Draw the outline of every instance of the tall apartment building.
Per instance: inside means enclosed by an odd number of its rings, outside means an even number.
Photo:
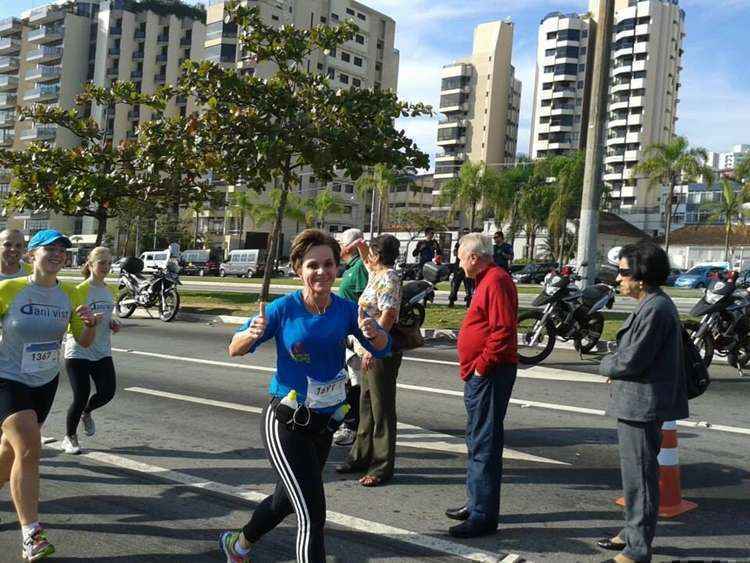
[[[314,52],[305,63],[307,71],[325,73],[336,88],[378,88],[396,90],[399,64],[399,52],[394,48],[395,34],[395,23],[393,19],[361,3],[351,0],[257,0],[254,4],[259,8],[262,19],[266,24],[279,26],[290,23],[299,28],[309,28],[319,25],[335,25],[346,20],[352,20],[360,28],[354,38],[330,53]],[[258,64],[245,57],[238,46],[237,25],[225,22],[225,1],[211,0],[208,7],[205,58],[230,67],[235,67],[246,73],[261,77],[271,76],[275,70],[270,64]],[[343,177],[325,185],[308,172],[303,174],[299,192],[303,197],[313,197],[317,191],[328,188],[339,195],[344,207],[344,213],[330,217],[325,223],[331,232],[339,232],[353,226],[369,228],[370,202],[363,202],[355,195],[353,181]],[[223,242],[226,248],[235,248],[243,245],[248,233],[253,231],[268,232],[269,225],[253,225],[248,218],[228,208],[207,210],[203,212],[206,225],[218,225],[223,216],[225,220],[225,238]],[[284,221],[285,247],[298,228],[296,222]],[[238,188],[227,186],[228,198]]]
[[[521,89],[521,82],[515,78],[515,70],[511,63],[514,27],[511,21],[497,21],[481,24],[475,28],[472,55],[443,67],[441,73],[441,92],[439,111],[443,116],[438,126],[437,145],[444,151],[436,155],[434,179],[436,183],[435,195],[440,194],[440,184],[456,176],[464,162],[483,162],[489,166],[498,168],[515,160],[516,155]]]
[[[533,111],[529,153],[532,159],[574,151],[585,147],[589,101],[589,77],[590,61],[593,57],[593,47],[589,50],[589,44],[593,45],[592,21],[589,15],[565,14],[553,12],[543,18],[539,28]]]
[[[606,149],[604,156],[604,180],[610,195],[611,209],[636,226],[650,233],[660,232],[664,227],[660,204],[661,190],[649,188],[648,181],[634,177],[633,168],[642,158],[644,149],[651,144],[667,142],[675,136],[675,129],[684,32],[684,11],[679,8],[677,0],[615,0],[614,26],[610,42],[609,82],[607,90]],[[586,110],[590,102],[589,71],[596,28],[595,18],[597,0],[591,0],[589,14],[579,15],[551,14],[541,22],[531,146],[531,156],[540,157],[585,147]],[[571,35],[579,37],[579,44],[569,43]],[[561,46],[558,42],[561,31],[567,39]],[[542,110],[549,107],[549,116]],[[572,74],[574,64],[578,74]],[[575,79],[575,98],[572,92]]]
[[[75,99],[88,81],[100,86],[110,86],[114,80],[135,81],[143,93],[153,92],[158,85],[176,83],[180,64],[187,58],[201,58],[205,39],[205,27],[199,10],[182,4],[166,5],[157,13],[132,0],[61,0],[23,13],[17,18],[8,18],[0,22],[0,145],[19,150],[32,141],[44,140],[62,146],[72,146],[78,141],[69,131],[52,126],[17,120],[16,109],[39,104],[55,104],[65,109],[74,108]],[[29,234],[44,228],[52,227],[78,236],[78,242],[89,243],[95,239],[96,226],[93,220],[45,213],[20,212],[0,217],[0,227],[20,228]],[[149,112],[140,108],[120,105],[110,109],[93,107],[92,114],[107,131],[114,142],[133,137],[140,119],[148,119]],[[190,100],[176,100],[165,110],[167,115],[191,110]],[[0,195],[8,192],[10,179],[7,171],[0,171]]]
[[[722,153],[712,152],[708,153],[708,164],[717,171],[729,171],[733,170],[744,160],[750,156],[750,145],[746,144],[738,144],[733,146],[731,151]]]

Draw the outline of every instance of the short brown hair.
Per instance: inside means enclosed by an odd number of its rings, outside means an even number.
[[[333,237],[318,229],[306,229],[297,235],[292,243],[290,258],[291,264],[295,272],[299,272],[305,255],[309,252],[312,247],[319,246],[328,246],[332,251],[335,263],[340,265],[341,248],[339,244]]]

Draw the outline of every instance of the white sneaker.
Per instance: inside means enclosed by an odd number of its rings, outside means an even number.
[[[353,444],[356,438],[356,432],[342,425],[335,433],[333,438],[336,445],[341,446],[349,446]]]
[[[77,440],[77,436],[65,436],[62,442],[62,447],[65,452],[69,454],[76,455],[80,454],[81,450]]]
[[[96,427],[91,413],[83,413],[81,417],[81,421],[84,426],[84,431],[87,436],[94,436],[96,431]]]

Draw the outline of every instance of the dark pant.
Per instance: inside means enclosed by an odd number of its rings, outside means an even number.
[[[449,296],[449,301],[452,305],[458,298],[458,293],[462,282],[464,284],[465,294],[465,300],[467,305],[470,303],[474,287],[474,280],[470,278],[466,277],[464,270],[458,266],[451,281],[451,292]]]
[[[347,394],[346,401],[351,407],[344,420],[342,425],[351,430],[356,432],[359,426],[360,410],[360,396],[361,390],[360,385],[352,386],[348,380],[346,384],[347,388]]]
[[[626,509],[625,508],[626,524],[618,536],[628,545],[622,552],[628,557],[637,561],[649,561],[651,557],[651,545],[654,537],[658,517],[659,495],[659,474],[658,455],[661,443],[661,421],[637,422],[618,419],[617,423],[622,480]]]
[[[84,412],[89,413],[107,404],[114,396],[116,388],[116,377],[113,362],[111,356],[95,361],[71,358],[66,360],[65,364],[73,395],[73,401],[68,410],[66,421],[66,435],[71,436],[76,435],[78,426],[81,416]],[[93,396],[89,397],[91,388],[90,380],[94,381],[96,392]]]
[[[464,384],[464,399],[468,417],[466,433],[466,441],[468,453],[467,468],[467,507],[470,513],[470,519],[479,523],[490,525],[497,525],[500,503],[500,494],[502,474],[502,455],[504,443],[504,419],[516,377],[517,365],[501,365],[492,369],[481,377],[474,375]]]
[[[363,371],[360,404],[360,421],[356,438],[348,457],[348,463],[355,467],[361,468],[382,481],[386,481],[392,478],[394,472],[397,429],[396,400],[397,379],[402,357],[402,353],[394,353],[388,357],[374,360],[372,369]]]
[[[284,518],[293,512],[297,513],[297,525],[296,558],[298,562],[325,563],[324,528],[326,517],[326,506],[322,472],[331,447],[332,436],[330,432],[314,434],[300,430],[290,430],[276,419],[273,407],[269,405],[265,408],[261,418],[261,432],[268,457],[279,478],[274,492],[260,503],[243,529],[244,536],[251,542],[256,542],[265,534],[276,527]]]

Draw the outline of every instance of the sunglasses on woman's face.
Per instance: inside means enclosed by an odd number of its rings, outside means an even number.
[[[632,275],[632,270],[628,268],[618,268],[618,273],[620,277],[631,277]]]

